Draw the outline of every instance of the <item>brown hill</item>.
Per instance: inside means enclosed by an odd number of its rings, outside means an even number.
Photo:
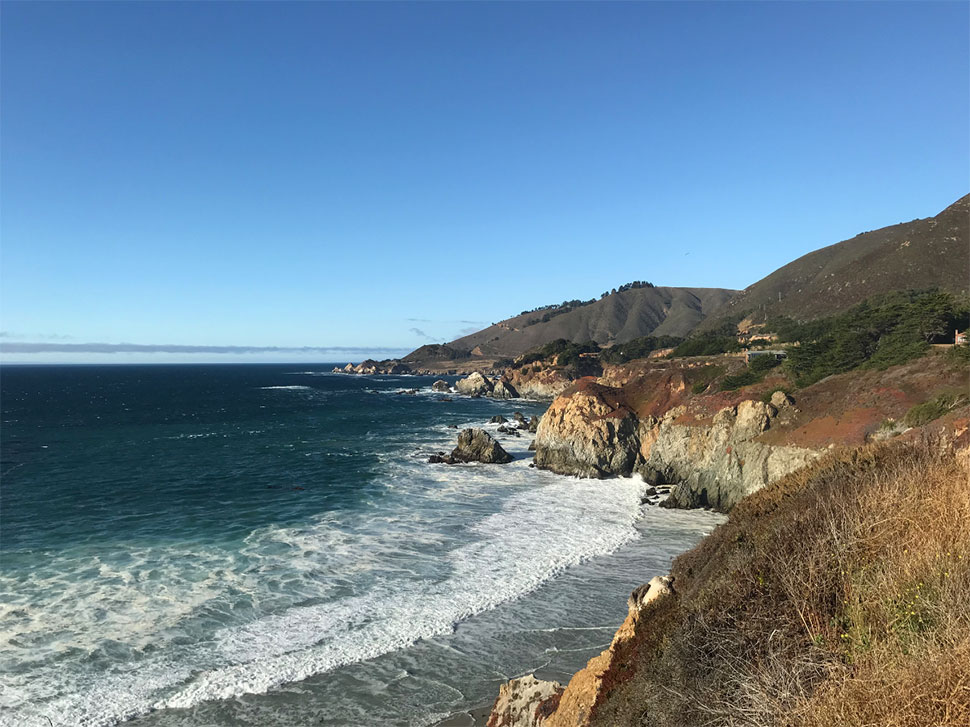
[[[560,338],[576,342],[594,341],[602,345],[620,343],[651,334],[686,335],[711,311],[726,302],[736,291],[724,289],[695,288],[643,287],[610,294],[594,302],[560,313],[558,309],[525,313],[500,322],[447,344],[450,349],[471,351],[475,356],[494,357],[512,357]]]
[[[762,313],[768,316],[785,315],[801,320],[823,317],[842,311],[872,296],[904,289],[940,288],[957,293],[968,291],[970,276],[970,195],[966,195],[933,218],[919,219],[860,234],[853,238],[809,253],[784,266],[740,292],[698,326],[698,330],[704,330],[727,318],[738,318],[744,313]]]

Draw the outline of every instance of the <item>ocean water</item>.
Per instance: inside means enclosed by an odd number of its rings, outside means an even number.
[[[497,435],[517,460],[508,465],[428,465],[427,456],[453,447],[457,427],[482,426],[493,414],[542,413],[544,403],[447,397],[431,390],[432,377],[355,377],[328,374],[331,365],[5,367],[0,374],[0,725],[392,725],[431,725],[492,701],[501,682],[530,671],[562,680],[606,645],[625,614],[626,593],[659,572],[719,521],[710,513],[664,511],[639,504],[644,486],[638,479],[584,481],[529,469],[528,434],[518,439]]]

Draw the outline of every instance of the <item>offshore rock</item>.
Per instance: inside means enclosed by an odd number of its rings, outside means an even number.
[[[530,419],[528,426],[528,431],[531,433],[536,433],[540,422],[540,418],[534,415]]]
[[[591,380],[584,379],[554,401],[537,426],[535,460],[537,467],[559,473],[591,478],[631,474],[637,461],[639,442],[637,435],[638,419],[620,400],[620,390],[600,385]]]
[[[435,381],[432,385],[432,390],[440,392],[450,392],[450,385],[445,381],[440,379]]]
[[[513,457],[507,453],[495,439],[482,429],[469,429],[464,430],[459,434],[456,448],[451,452],[451,459],[456,462],[508,463],[512,461]]]
[[[491,381],[484,376],[479,372],[474,372],[467,377],[456,382],[455,388],[459,393],[471,396],[479,396],[490,393],[494,387]]]
[[[505,424],[509,421],[503,416],[501,415],[494,415],[489,421],[489,423]]]

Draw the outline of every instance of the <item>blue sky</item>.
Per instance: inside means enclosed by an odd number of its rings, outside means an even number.
[[[349,360],[451,338],[529,308],[566,299],[587,298],[635,278],[665,285],[744,287],[806,252],[880,226],[933,215],[970,190],[970,6],[966,3],[321,3],[2,3],[0,342],[263,347],[243,353],[12,353],[6,360]]]

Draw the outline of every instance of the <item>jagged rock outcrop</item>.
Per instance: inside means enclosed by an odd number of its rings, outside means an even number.
[[[533,415],[530,420],[528,426],[528,431],[531,433],[536,433],[540,422],[540,417]]]
[[[508,421],[504,416],[500,415],[494,415],[489,421],[489,423],[504,424],[508,422]]]
[[[507,380],[518,393],[520,397],[536,399],[553,399],[562,393],[573,383],[573,379],[566,376],[561,370],[553,368],[540,368],[536,366],[527,366],[508,371]]]
[[[745,496],[819,457],[821,450],[797,446],[770,444],[756,440],[780,413],[774,404],[748,400],[720,409],[709,421],[690,416],[684,406],[673,407],[658,418],[646,415],[639,419],[625,403],[622,389],[583,380],[554,401],[537,428],[535,465],[558,473],[590,477],[624,476],[638,470],[650,484],[676,485],[664,505],[671,507],[709,507],[726,512]],[[795,409],[788,396],[781,392],[774,398],[784,408]]]
[[[476,396],[487,395],[491,393],[494,387],[493,383],[480,372],[474,372],[466,377],[457,381],[455,387],[458,393],[464,394],[470,396]]]
[[[735,406],[722,409],[715,415],[712,422],[696,424],[677,421],[683,413],[683,407],[676,407],[659,420],[649,418],[642,421],[639,435],[640,439],[641,472],[650,484],[674,484],[674,489],[663,505],[669,507],[709,507],[726,512],[744,497],[789,473],[806,465],[822,453],[818,450],[794,446],[770,445],[754,440],[769,428],[779,411],[774,405],[746,399]]]
[[[611,475],[630,475],[637,462],[639,443],[637,435],[638,423],[635,414],[619,401],[619,390],[597,384],[589,380],[583,380],[553,402],[536,428],[536,466],[559,473],[591,478],[601,478]]]
[[[558,697],[562,694],[563,688],[558,682],[539,680],[531,673],[520,678],[513,679],[501,686],[486,727],[540,727],[545,717],[558,706]]]
[[[409,374],[413,373],[411,367],[396,360],[388,360],[379,362],[371,359],[368,359],[356,365],[349,363],[342,367],[334,367],[332,373],[343,373],[361,375],[387,374],[394,375]]]
[[[507,726],[514,727],[581,727],[588,725],[594,707],[601,693],[604,682],[614,678],[617,656],[634,637],[643,615],[650,604],[673,594],[673,578],[659,576],[634,590],[628,600],[628,615],[615,634],[609,648],[589,660],[586,667],[575,674],[564,689],[558,683],[538,680],[532,675],[512,680],[501,687],[488,722],[489,727]]]
[[[495,383],[494,387],[490,395],[495,398],[504,399],[520,398],[517,390],[513,387],[511,383],[503,379],[502,379]]]
[[[449,384],[445,381],[440,379],[435,381],[432,385],[432,390],[440,392],[450,392],[451,388]]]
[[[513,461],[513,457],[507,453],[495,439],[482,429],[473,429],[469,428],[461,431],[458,436],[457,445],[449,455],[440,454],[431,456],[428,461],[434,463],[455,464],[473,462],[504,464]]]

